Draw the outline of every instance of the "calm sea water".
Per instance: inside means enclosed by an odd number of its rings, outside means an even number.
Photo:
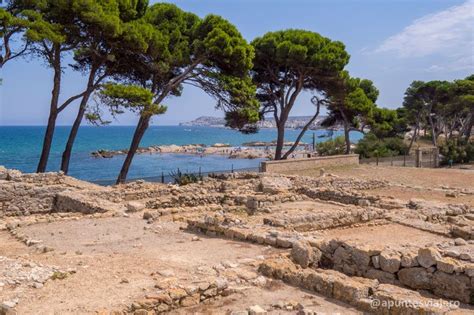
[[[116,150],[128,148],[134,131],[134,126],[113,126],[101,127],[85,126],[80,128],[75,144],[70,166],[70,175],[82,179],[91,181],[102,180],[112,180],[117,176],[125,156],[116,156],[110,159],[98,159],[90,156],[91,152],[100,149]],[[182,154],[139,154],[134,157],[129,174],[129,178],[143,178],[159,176],[179,169],[188,172],[197,172],[200,167],[202,172],[219,171],[234,169],[258,167],[261,160],[231,159],[221,156],[206,156],[202,157]],[[257,134],[245,135],[233,130],[222,128],[171,126],[151,126],[143,138],[141,146],[178,144],[176,145],[227,143],[237,146],[245,142],[256,141],[272,141],[276,139],[276,129],[262,129]],[[39,126],[0,126],[0,164],[8,168],[18,169],[24,172],[34,172],[39,159],[45,127]],[[48,171],[57,171],[60,166],[61,156],[70,128],[66,126],[58,126],[56,130],[48,167]],[[293,141],[300,132],[297,130],[286,130],[286,141]],[[308,131],[302,141],[311,143],[313,131]],[[326,131],[315,131],[316,135],[326,134]],[[353,134],[354,141],[359,139],[361,135]],[[323,142],[324,138],[315,138]]]

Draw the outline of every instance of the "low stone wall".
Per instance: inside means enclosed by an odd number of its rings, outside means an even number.
[[[58,185],[46,186],[41,186],[28,183],[14,182],[0,180],[0,216],[14,216],[27,215],[39,213],[49,213],[52,208],[56,194],[64,190],[64,188]]]
[[[267,161],[261,162],[261,168],[262,172],[275,173],[285,173],[293,171],[300,171],[317,169],[327,167],[341,166],[352,165],[359,165],[359,155],[352,154],[350,155],[341,155],[322,157],[309,158],[297,159],[293,159],[274,161]]]
[[[113,203],[109,201],[104,199],[94,198],[77,192],[71,191],[64,191],[56,194],[52,211],[61,212],[79,212],[85,214],[101,213],[109,211],[117,212],[121,211],[122,212],[126,210],[125,206],[120,204]]]
[[[325,240],[311,244],[314,252],[312,254],[309,246],[304,247],[305,257],[315,257],[320,259],[302,260],[304,267],[308,266],[329,268],[342,272],[347,275],[376,279],[382,283],[401,284],[415,290],[427,290],[438,296],[450,299],[455,299],[465,303],[474,304],[474,264],[469,262],[442,256],[442,252],[434,247],[411,249],[396,250],[385,247],[374,247],[335,240]],[[296,251],[293,258],[301,261],[301,254]]]
[[[217,278],[210,281],[204,281],[198,285],[192,285],[181,287],[170,288],[163,290],[159,293],[151,295],[147,295],[144,299],[134,302],[129,308],[125,310],[126,313],[141,314],[157,314],[166,313],[176,308],[194,306],[219,297],[229,295],[233,292],[228,287],[228,281],[222,278]]]
[[[337,271],[307,268],[303,269],[295,264],[289,259],[285,257],[280,257],[267,260],[259,266],[259,271],[265,276],[283,280],[285,282],[295,286],[333,298],[343,301],[365,312],[377,314],[445,314],[457,307],[449,301],[425,298],[417,292],[413,291],[389,284],[381,284],[376,280],[360,278],[361,277],[351,277]]]

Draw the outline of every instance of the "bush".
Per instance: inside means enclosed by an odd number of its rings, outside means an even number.
[[[441,163],[447,165],[450,160],[454,163],[467,163],[474,160],[474,142],[460,141],[453,139],[454,140],[449,140],[440,147],[440,152],[442,156]]]
[[[319,155],[322,156],[326,156],[344,154],[346,149],[345,142],[345,138],[341,136],[340,136],[333,139],[319,143],[316,144],[316,149]]]
[[[193,183],[196,183],[203,179],[202,178],[193,174],[189,174],[183,173],[178,169],[178,171],[174,173],[175,172],[171,172],[170,175],[174,180],[175,184],[177,184],[181,186]]]
[[[354,152],[365,158],[380,157],[387,157],[392,156],[403,155],[408,153],[408,147],[401,138],[397,137],[384,138],[380,139],[373,134],[372,133],[368,133],[359,141]]]

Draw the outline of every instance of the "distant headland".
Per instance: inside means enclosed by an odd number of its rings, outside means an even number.
[[[180,123],[179,126],[194,126],[217,127],[225,127],[225,119],[220,117],[206,116],[201,116],[191,121]],[[295,129],[299,129],[303,128],[306,124],[312,117],[310,116],[290,116],[284,128]],[[263,119],[257,123],[259,128],[276,128],[276,124],[274,119],[270,117]],[[321,123],[327,116],[320,116],[310,125],[309,129],[313,130],[324,129],[321,125]]]

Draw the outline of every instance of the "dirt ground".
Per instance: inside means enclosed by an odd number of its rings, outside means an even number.
[[[172,278],[180,283],[197,283],[209,276],[215,276],[215,271],[212,267],[220,264],[229,265],[238,273],[248,269],[255,273],[256,267],[248,264],[278,253],[277,249],[221,239],[200,236],[198,241],[193,241],[194,234],[181,231],[182,224],[171,222],[159,222],[150,224],[138,217],[120,218],[88,219],[38,224],[25,227],[19,230],[33,239],[42,239],[43,243],[56,249],[48,254],[39,254],[14,239],[6,232],[0,232],[0,256],[20,257],[50,266],[59,266],[64,269],[73,268],[76,272],[61,280],[48,281],[42,289],[28,288],[12,291],[0,290],[0,300],[19,298],[20,302],[16,309],[19,314],[90,314],[103,309],[122,309],[145,294],[152,294],[159,291],[154,285],[161,280]],[[345,314],[358,313],[355,309],[342,303],[312,294],[308,294],[282,283],[267,288],[243,287],[239,294],[223,298],[212,305],[202,305],[193,309],[176,311],[179,315],[188,313],[219,314],[228,311],[245,309],[255,304],[271,307],[277,301],[302,300],[308,301],[307,305],[320,312],[337,311]]]
[[[339,176],[371,180],[369,179],[385,180],[393,184],[408,186],[417,186],[425,188],[440,188],[444,187],[474,189],[474,171],[468,170],[439,168],[435,169],[429,168],[395,167],[381,167],[366,165],[360,165],[356,167],[341,167],[327,168],[326,171]],[[320,173],[318,169],[314,171],[292,172],[293,175],[311,176],[318,177]]]
[[[351,241],[363,244],[373,245],[382,247],[388,245],[394,248],[403,247],[407,247],[415,243],[419,246],[424,246],[449,240],[448,238],[438,235],[413,228],[397,224],[386,224],[388,225],[374,226],[365,226],[346,228],[337,228],[322,232],[325,237],[341,239],[343,241]],[[394,237],[394,235],[400,236],[402,237]],[[375,234],[378,237],[374,237]]]

